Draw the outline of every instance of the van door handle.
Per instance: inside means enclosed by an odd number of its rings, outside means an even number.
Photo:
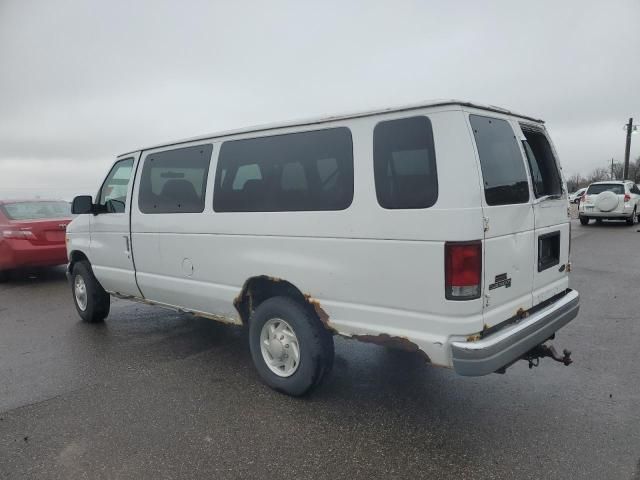
[[[125,252],[127,255],[128,258],[130,255],[130,247],[129,238],[128,236],[124,236],[125,242]]]

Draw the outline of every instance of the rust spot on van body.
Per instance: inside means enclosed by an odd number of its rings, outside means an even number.
[[[466,340],[468,341],[466,342],[474,342],[479,341],[482,337],[481,333],[478,333],[474,334],[467,336]]]
[[[117,298],[144,304],[152,306],[156,306],[178,312],[179,313],[192,315],[196,317],[204,318],[217,321],[223,323],[233,325],[241,324],[241,322],[230,316],[220,315],[197,311],[152,301],[142,297],[138,297],[130,295],[122,294],[115,292],[110,292],[111,295]]]
[[[329,316],[325,310],[322,307],[319,301],[306,293],[304,296],[306,303],[313,308],[315,313],[326,329],[335,334],[339,332],[331,325]]]
[[[397,336],[393,336],[384,333],[377,335],[353,335],[351,338],[364,342],[392,348],[418,354],[424,358],[427,362],[431,363],[429,356],[414,343],[405,337]]]
[[[529,312],[524,310],[524,308],[520,307],[516,312],[515,317],[518,319],[523,319],[528,317],[529,316]]]

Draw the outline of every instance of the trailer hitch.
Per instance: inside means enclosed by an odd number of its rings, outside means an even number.
[[[556,350],[553,345],[550,346],[541,344],[534,347],[521,358],[528,361],[530,369],[538,366],[541,358],[549,357],[558,362],[562,363],[567,366],[574,362],[571,358],[571,352],[564,348],[562,357]]]

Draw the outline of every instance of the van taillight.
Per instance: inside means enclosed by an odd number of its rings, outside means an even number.
[[[624,197],[624,202],[628,202],[632,199],[631,198],[630,194],[625,194]]]
[[[480,297],[481,289],[482,261],[482,245],[480,240],[469,242],[445,242],[445,297],[450,300],[465,300],[476,299]]]

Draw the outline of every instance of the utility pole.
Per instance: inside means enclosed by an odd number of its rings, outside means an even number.
[[[628,176],[629,168],[629,162],[630,150],[631,138],[633,127],[633,118],[630,118],[628,123],[626,126],[626,142],[625,153],[624,168],[624,172],[622,180],[626,180]]]
[[[614,173],[614,158],[612,158],[611,161],[611,179],[614,180],[615,180]]]

